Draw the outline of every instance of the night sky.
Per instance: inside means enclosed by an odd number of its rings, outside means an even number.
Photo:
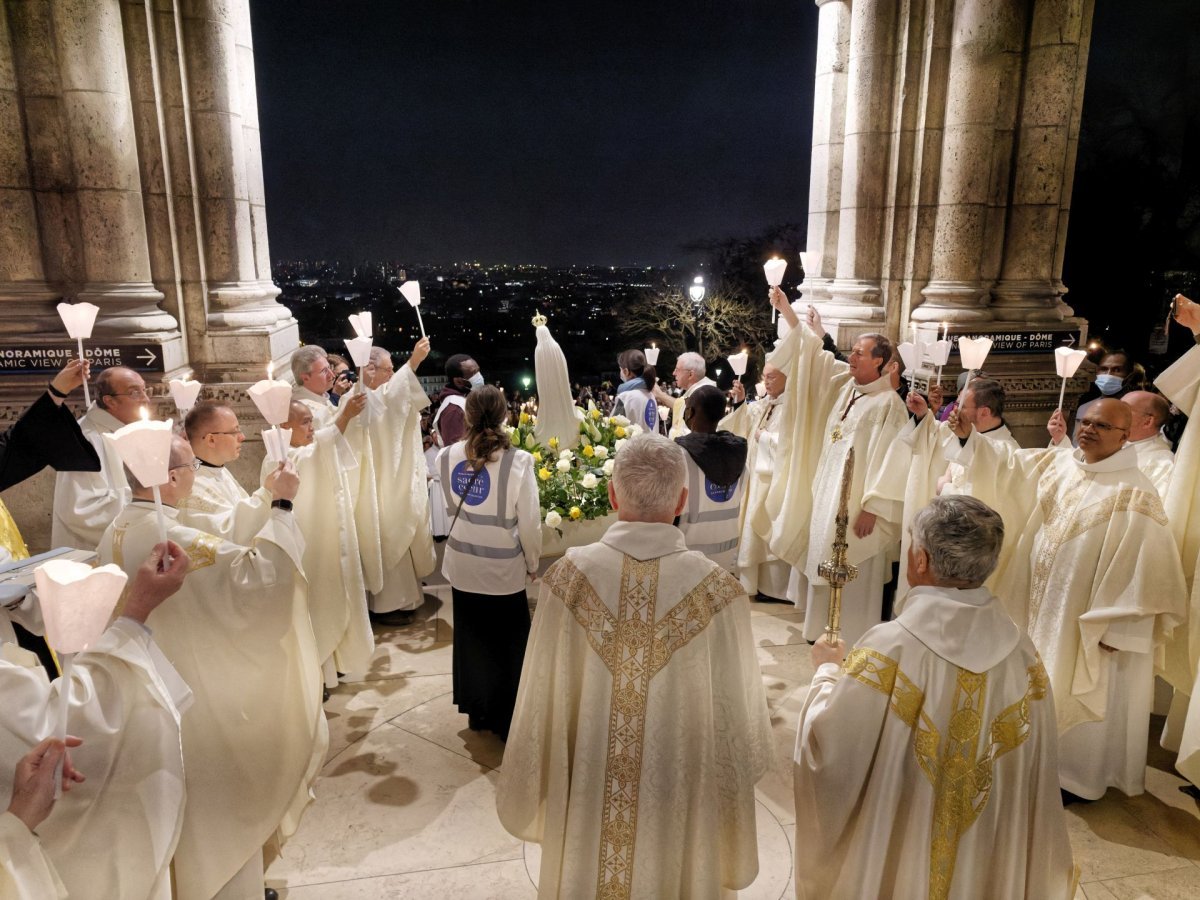
[[[251,3],[272,257],[595,264],[668,264],[686,259],[681,246],[698,239],[756,235],[770,225],[806,220],[817,7],[802,0],[713,0],[709,2],[526,2],[289,0]]]

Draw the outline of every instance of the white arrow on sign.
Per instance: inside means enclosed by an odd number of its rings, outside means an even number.
[[[147,367],[151,366],[156,361],[157,357],[151,350],[147,348],[140,354],[136,357],[139,361],[144,359]]]

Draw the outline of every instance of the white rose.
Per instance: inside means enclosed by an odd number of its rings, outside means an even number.
[[[566,459],[560,459],[556,464],[557,471],[565,473],[571,470],[571,462]]]
[[[601,460],[607,459],[608,455],[608,450],[606,446],[602,445],[597,445],[594,447],[595,457]]]
[[[641,433],[643,429],[641,426],[635,423],[631,423],[628,427],[628,431],[631,436],[635,436]]]
[[[605,475],[611,477],[615,466],[615,461],[610,459],[605,462],[603,466],[603,470]]]
[[[545,520],[546,525],[552,528],[558,528],[561,524],[562,520],[561,515],[552,510],[547,513]]]
[[[597,476],[590,472],[585,474],[581,481],[582,488],[589,490],[595,488],[598,482]]]
[[[623,415],[618,415],[612,418],[615,424],[620,426],[625,427],[630,425],[630,420]]]
[[[569,460],[573,459],[573,454],[571,450],[562,450],[559,455],[559,460]]]
[[[627,442],[627,439],[623,438],[619,438],[615,441],[614,448],[614,454],[620,453],[619,452]]]

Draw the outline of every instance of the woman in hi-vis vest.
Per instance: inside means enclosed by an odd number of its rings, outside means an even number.
[[[453,699],[460,712],[468,715],[471,730],[490,730],[505,740],[511,723],[530,626],[526,582],[537,571],[541,549],[541,521],[533,458],[528,452],[512,447],[504,428],[508,412],[503,393],[492,385],[471,390],[465,402],[466,439],[441,450],[436,460],[449,527],[442,572],[452,586],[454,625],[453,666]]]
[[[654,433],[663,433],[657,402],[652,393],[657,382],[656,369],[647,363],[643,350],[631,349],[622,352],[617,358],[622,380],[613,409],[613,415],[623,415],[647,431]]]

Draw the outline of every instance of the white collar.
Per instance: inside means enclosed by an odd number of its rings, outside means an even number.
[[[661,557],[673,553],[686,551],[686,544],[682,532],[672,524],[618,521],[607,529],[601,542],[626,555],[631,556],[639,561]]]
[[[333,408],[332,402],[327,395],[319,395],[306,388],[298,384],[293,386],[293,396],[299,399],[317,403],[328,407]]]
[[[704,386],[716,386],[715,382],[707,377],[704,377],[685,390],[683,395],[684,399],[688,397],[697,389]]]
[[[852,388],[859,393],[866,395],[872,395],[892,390],[889,378],[881,376],[867,384],[860,384],[851,377],[850,382]]]
[[[1007,657],[1018,644],[1022,633],[998,599],[983,587],[965,590],[925,585],[912,588],[905,598],[903,610],[896,621],[935,653],[955,666],[975,673],[986,672]]]
[[[102,409],[98,406],[97,402],[93,402],[86,412],[84,417],[86,418],[103,433],[112,433],[125,426],[117,419],[110,413]]]
[[[1106,473],[1138,468],[1137,452],[1134,446],[1128,442],[1115,453],[1106,459],[1093,463],[1085,463],[1082,451],[1077,449],[1072,452],[1072,457],[1079,468],[1084,471],[1098,473]]]

